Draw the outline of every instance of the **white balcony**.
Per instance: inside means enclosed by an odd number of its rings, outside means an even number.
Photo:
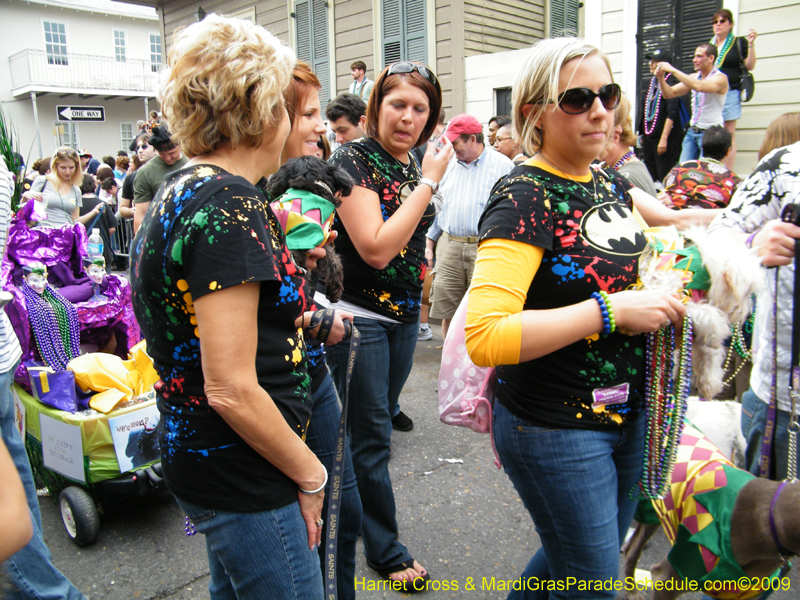
[[[42,93],[52,93],[133,97],[155,97],[158,73],[162,65],[145,60],[129,59],[125,62],[118,62],[112,57],[75,54],[59,55],[49,55],[43,50],[25,49],[9,57],[12,85],[12,92],[15,97],[25,96],[31,92]]]

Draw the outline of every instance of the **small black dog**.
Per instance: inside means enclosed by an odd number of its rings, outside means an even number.
[[[341,197],[350,195],[354,182],[347,172],[314,156],[305,156],[290,160],[268,179],[264,190],[270,201],[274,201],[291,188],[309,191],[329,201],[337,208],[341,202]],[[341,261],[332,244],[326,244],[324,248],[326,252],[326,257],[318,261],[313,273],[326,283],[326,297],[332,302],[338,302],[343,290],[343,274]],[[306,251],[292,250],[293,254],[298,265],[304,268],[306,263]],[[311,283],[311,273],[306,273],[307,277]]]

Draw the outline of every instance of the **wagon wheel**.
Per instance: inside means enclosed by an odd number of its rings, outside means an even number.
[[[95,540],[98,534],[100,525],[97,509],[93,500],[89,493],[79,486],[70,486],[62,491],[60,495],[60,506],[62,518],[65,528],[72,541],[78,545],[84,545]]]

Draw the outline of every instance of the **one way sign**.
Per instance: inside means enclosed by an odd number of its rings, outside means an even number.
[[[105,122],[105,116],[104,107],[96,106],[57,106],[57,117],[59,121],[80,121],[101,122]]]

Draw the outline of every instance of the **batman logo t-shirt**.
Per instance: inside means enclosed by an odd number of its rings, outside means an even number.
[[[614,171],[593,170],[594,181],[577,181],[559,176],[538,164],[520,165],[496,184],[479,226],[481,239],[498,238],[518,241],[541,247],[545,250],[542,262],[529,288],[524,308],[536,310],[559,308],[588,300],[592,293],[603,290],[612,293],[628,289],[638,279],[638,258],[647,243],[642,230],[632,213],[633,205],[628,192],[632,184]],[[644,382],[644,337],[629,337],[616,332],[606,336],[598,334],[574,343],[548,355],[525,363],[498,367],[497,399],[512,412],[535,425],[593,429],[618,427],[641,410]]]

